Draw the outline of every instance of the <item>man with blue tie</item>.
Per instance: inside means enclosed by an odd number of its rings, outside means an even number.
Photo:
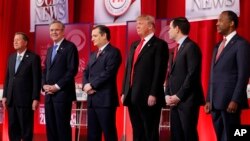
[[[223,11],[220,15],[216,24],[218,33],[222,35],[224,39],[215,46],[212,59],[211,66],[210,80],[206,103],[205,108],[205,113],[211,113],[216,134],[218,141],[232,141],[233,134],[235,130],[240,124],[240,118],[241,110],[248,107],[248,103],[246,91],[247,86],[249,78],[250,68],[250,61],[249,57],[250,53],[250,46],[247,41],[237,34],[236,29],[238,26],[238,18],[236,14],[232,11]]]
[[[87,135],[88,141],[101,141],[101,136],[103,131],[104,135],[105,141],[118,141],[116,125],[116,109],[119,104],[118,99],[117,85],[116,84],[118,70],[121,63],[121,55],[120,50],[110,44],[111,37],[109,28],[103,25],[96,25],[92,30],[92,39],[93,43],[98,49],[98,51],[91,54],[88,64],[83,76],[83,90],[88,94],[87,103],[88,107],[87,111],[88,115],[88,131]]]
[[[14,38],[14,48],[17,52],[10,55],[7,68],[5,81],[4,86],[3,97],[2,102],[4,109],[7,109],[9,122],[8,125],[9,130],[8,131],[10,141],[21,141],[19,140],[28,141],[32,141],[33,136],[34,114],[34,110],[36,110],[38,106],[38,102],[40,97],[41,83],[41,64],[40,57],[27,49],[28,43],[28,37],[25,33],[17,32]]]
[[[76,76],[78,69],[78,51],[76,47],[73,43],[69,41],[64,38],[64,33],[65,27],[63,23],[59,21],[53,21],[50,25],[50,36],[53,41],[53,46],[48,49],[45,63],[45,67],[43,71],[42,80],[42,85],[45,92],[45,111],[46,125],[47,141],[71,141],[72,139],[71,127],[70,123],[71,115],[72,101],[76,101],[75,82],[74,77]]]

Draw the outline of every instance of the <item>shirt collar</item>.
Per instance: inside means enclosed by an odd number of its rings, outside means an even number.
[[[238,33],[235,31],[232,32],[228,35],[223,37],[227,39],[226,40],[225,45],[227,45],[227,44],[233,37],[234,36]]]
[[[61,44],[64,39],[63,37],[59,42],[53,44],[55,45],[53,46],[57,45],[57,49],[55,50],[58,50],[58,48]]]
[[[179,48],[181,46],[184,41],[188,36],[186,35],[184,36],[177,41],[177,43],[179,44]]]
[[[109,43],[110,42],[107,43],[97,50],[103,51],[105,48]]]
[[[22,53],[18,53],[17,51],[17,56],[21,56],[21,60],[22,59],[27,49],[25,49]]]
[[[145,45],[154,35],[154,33],[152,33],[148,35],[143,39],[145,40],[143,44]]]

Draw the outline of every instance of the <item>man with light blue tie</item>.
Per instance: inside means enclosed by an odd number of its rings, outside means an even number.
[[[7,68],[2,102],[4,109],[7,109],[9,122],[8,127],[9,128],[8,132],[10,141],[21,141],[19,140],[28,141],[32,141],[33,135],[34,110],[36,110],[38,106],[38,102],[40,97],[41,83],[41,64],[40,57],[27,49],[28,41],[28,37],[25,33],[17,32],[14,38],[14,48],[17,52],[10,55]]]
[[[45,111],[46,125],[47,141],[71,141],[72,139],[71,127],[70,123],[71,115],[72,101],[76,101],[75,82],[74,77],[76,76],[78,69],[78,51],[76,47],[73,43],[69,41],[64,38],[64,31],[65,27],[63,23],[59,21],[54,21],[49,25],[50,31],[50,36],[53,42],[53,47],[48,49],[45,64],[45,69],[43,70],[42,81],[43,90],[45,91]]]

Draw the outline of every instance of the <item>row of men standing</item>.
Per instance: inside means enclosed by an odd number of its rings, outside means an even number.
[[[128,108],[133,130],[133,141],[159,141],[159,125],[161,112],[161,108],[165,106],[170,106],[171,116],[171,140],[176,141],[194,141],[198,140],[197,126],[200,106],[205,104],[201,83],[201,51],[197,44],[188,37],[190,25],[187,19],[183,17],[173,19],[170,24],[169,37],[177,42],[179,45],[174,54],[168,57],[168,46],[166,42],[158,38],[154,35],[155,27],[155,21],[153,17],[149,15],[141,15],[136,20],[136,30],[141,39],[140,41],[136,41],[131,45],[125,69],[121,101]],[[223,11],[219,17],[217,24],[217,29],[219,33],[226,37],[227,42],[218,43],[214,49],[211,71],[211,76],[205,111],[207,113],[212,113],[217,139],[223,141],[230,140],[229,132],[232,127],[240,124],[240,110],[247,107],[246,88],[250,72],[249,65],[250,61],[246,59],[250,51],[249,44],[235,32],[238,24],[238,17],[233,11]],[[108,27],[101,25],[93,27],[92,34],[92,42],[99,50],[91,54],[88,64],[83,77],[83,89],[88,95],[88,131],[87,135],[89,141],[101,141],[101,136],[103,132],[106,141],[118,141],[116,129],[116,108],[119,104],[116,82],[118,69],[121,63],[121,55],[118,49],[110,44],[111,35]],[[50,34],[55,45],[48,50],[45,69],[42,76],[42,89],[46,92],[45,103],[46,128],[48,141],[67,141],[71,140],[70,116],[72,101],[76,100],[75,95],[74,76],[76,75],[78,66],[78,57],[77,50],[74,44],[64,39],[64,26],[60,21],[56,21],[50,24]],[[10,122],[9,123],[9,136],[10,140],[32,140],[33,118],[33,110],[37,109],[40,91],[40,81],[41,72],[39,56],[35,55],[27,50],[27,38],[25,34],[21,33],[16,33],[14,41],[14,47],[18,52],[10,56],[4,88],[3,103],[4,107],[8,109]],[[167,81],[165,95],[163,85],[166,78],[168,59],[170,60],[170,68],[167,77]],[[20,53],[23,59],[15,72],[16,61]],[[18,48],[21,44],[25,48],[18,50]],[[26,114],[32,115],[27,119]],[[23,99],[27,99],[24,103]]]
[[[40,98],[41,87],[45,94],[45,109],[46,129],[47,141],[67,141],[72,140],[71,125],[70,125],[72,102],[76,100],[75,83],[74,77],[75,77],[78,71],[78,51],[75,45],[71,42],[64,39],[64,31],[65,27],[64,24],[59,21],[53,21],[50,25],[50,36],[54,43],[53,46],[48,49],[45,63],[45,68],[42,73],[40,57],[27,49],[28,43],[28,38],[26,34],[21,32],[17,32],[14,37],[14,43],[13,41],[14,48],[17,52],[12,54],[9,58],[4,86],[3,97],[2,102],[4,109],[7,109],[8,115],[8,133],[10,141],[33,141],[34,112],[38,107],[38,102]]]

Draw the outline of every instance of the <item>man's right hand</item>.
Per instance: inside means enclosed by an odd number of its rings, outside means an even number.
[[[7,98],[2,98],[2,104],[4,109],[7,109]]]
[[[211,111],[212,107],[210,102],[206,102],[205,107],[204,105],[204,110],[206,114],[209,114]]]

